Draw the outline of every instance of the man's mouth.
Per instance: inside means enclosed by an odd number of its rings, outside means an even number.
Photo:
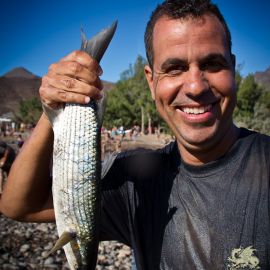
[[[184,106],[179,109],[184,112],[184,113],[196,115],[203,114],[207,112],[210,112],[213,106],[213,105],[209,104],[211,105],[202,106],[198,107],[184,107]]]

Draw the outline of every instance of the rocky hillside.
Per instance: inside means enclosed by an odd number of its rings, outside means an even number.
[[[20,67],[12,70],[4,75],[0,77],[0,99],[1,103],[0,108],[0,116],[7,113],[16,111],[19,105],[20,101],[39,96],[38,92],[41,82],[41,77],[35,75],[29,71],[24,68]],[[113,87],[113,83],[103,81],[104,87],[105,90],[109,90]]]

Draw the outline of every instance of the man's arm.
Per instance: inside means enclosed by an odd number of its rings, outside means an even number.
[[[49,170],[52,152],[53,138],[53,133],[50,124],[47,119],[46,116],[42,115],[38,123],[22,149],[13,164],[0,201],[0,209],[2,213],[11,218],[19,220],[32,221],[54,221],[54,213],[52,204],[50,170]]]
[[[47,117],[43,114],[28,140],[24,144],[18,156],[13,164],[0,201],[0,211],[8,217],[22,221],[39,222],[49,222],[55,220],[52,200],[51,187],[50,166],[53,147],[53,132]],[[40,89],[40,94],[42,102],[47,106],[53,109],[58,107],[63,103],[77,103],[81,104],[88,103],[91,98],[100,99],[102,96],[101,92],[102,84],[99,77],[102,71],[98,63],[85,52],[75,51],[50,66],[48,74],[43,77]]]

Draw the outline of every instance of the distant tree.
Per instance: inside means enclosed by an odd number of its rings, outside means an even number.
[[[265,88],[261,90],[263,91],[262,92],[260,97],[258,101],[259,103],[264,105],[269,111],[270,109],[270,91]]]
[[[26,123],[36,123],[40,117],[42,110],[41,104],[40,100],[36,97],[32,98],[21,101],[19,105],[19,109],[15,113],[17,120]]]
[[[128,69],[121,74],[120,79],[109,93],[104,121],[104,125],[109,128],[121,125],[128,127],[132,126],[136,123],[141,124],[142,130],[146,126],[156,122],[158,124],[163,123],[157,112],[149,90],[148,84],[144,74],[144,67],[147,62],[142,56],[139,55],[134,65],[130,65]],[[144,123],[146,119],[148,123]]]
[[[262,88],[255,82],[254,76],[251,74],[245,78],[241,81],[237,94],[237,107],[236,114],[241,116],[244,117],[251,117],[254,113],[254,107],[256,103],[260,97],[262,92]]]
[[[256,102],[254,110],[254,115],[251,120],[250,123],[251,128],[254,130],[270,135],[270,110],[265,103]]]
[[[245,78],[241,78],[237,95],[238,102],[237,103],[237,107],[234,113],[234,120],[238,125],[270,135],[270,92],[261,86],[256,83],[254,76],[250,74]]]

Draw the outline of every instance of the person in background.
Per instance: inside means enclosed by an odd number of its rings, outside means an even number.
[[[14,149],[6,143],[4,141],[0,141],[0,193],[2,193],[4,178],[8,175],[12,165],[16,157],[16,154]]]
[[[6,137],[6,125],[2,123],[0,128],[1,132],[1,136],[4,137]]]
[[[23,146],[24,142],[24,139],[23,139],[21,134],[19,134],[17,140],[17,145],[19,149]]]

